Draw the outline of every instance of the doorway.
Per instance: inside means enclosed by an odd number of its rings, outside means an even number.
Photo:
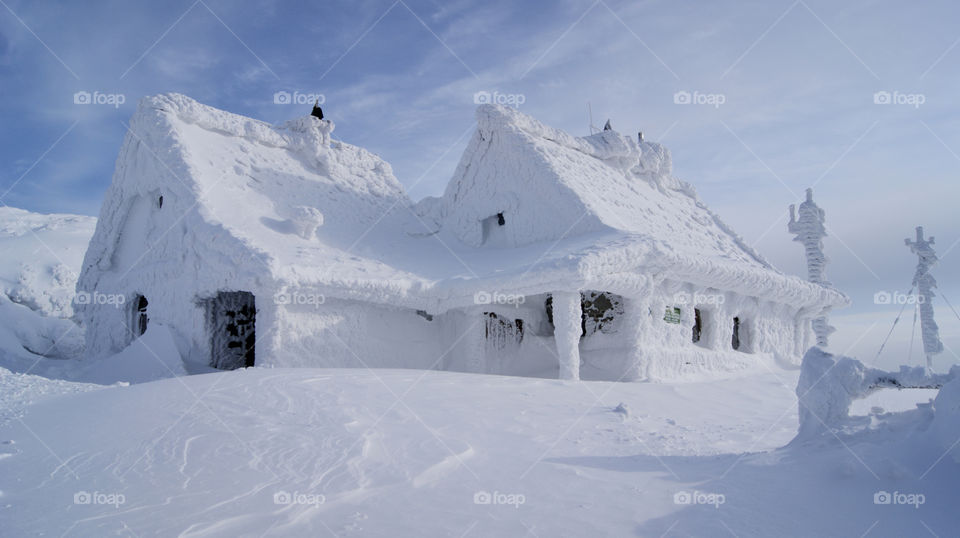
[[[143,295],[136,295],[132,304],[131,321],[131,330],[134,339],[144,335],[147,329],[149,318],[147,313],[148,301]]]
[[[733,317],[733,329],[731,345],[733,350],[740,350],[741,345],[740,330],[741,323],[739,317]]]
[[[218,369],[230,370],[255,366],[256,320],[255,296],[251,293],[244,291],[221,291],[208,302],[208,325],[211,337],[211,366]]]

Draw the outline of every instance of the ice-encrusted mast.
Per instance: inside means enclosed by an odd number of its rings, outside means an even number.
[[[935,295],[933,289],[938,285],[929,270],[939,260],[932,246],[935,240],[933,236],[924,240],[922,227],[916,227],[916,240],[905,239],[905,243],[918,257],[918,263],[913,283],[918,290],[922,337],[926,359],[926,368],[929,373],[932,369],[932,356],[943,351],[943,346],[940,340],[938,326],[935,321],[932,300]]]
[[[789,232],[796,234],[794,240],[800,242],[804,245],[808,271],[808,281],[829,287],[831,285],[825,278],[824,271],[827,259],[824,253],[822,238],[827,235],[825,228],[825,212],[813,202],[813,189],[809,187],[806,191],[806,199],[799,207],[799,212],[793,203],[789,207],[790,213]],[[816,336],[816,345],[825,348],[828,344],[829,335],[836,329],[829,325],[827,316],[822,316],[812,320],[812,327]]]

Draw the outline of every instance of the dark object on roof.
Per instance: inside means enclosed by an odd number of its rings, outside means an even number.
[[[320,106],[319,105],[319,100],[317,100],[314,105],[312,110],[311,115],[318,118],[322,120],[324,117],[323,112]]]
[[[608,119],[605,124],[603,130],[604,131],[612,131],[613,129],[611,125],[610,120]]]

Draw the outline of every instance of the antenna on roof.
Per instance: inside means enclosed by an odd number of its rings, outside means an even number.
[[[589,120],[589,131],[591,135],[597,133],[595,132],[600,132],[600,129],[596,127],[593,123],[592,108],[591,104],[588,100]]]

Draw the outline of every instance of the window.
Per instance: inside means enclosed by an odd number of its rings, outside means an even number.
[[[505,224],[506,224],[505,216],[503,212],[499,212],[482,220],[481,225],[482,243],[494,247],[504,247],[508,246]]]
[[[585,291],[581,293],[581,325],[582,329],[581,338],[587,337],[599,332],[606,334],[612,334],[617,332],[619,323],[624,313],[624,297],[609,292]],[[548,295],[544,304],[546,316],[552,334],[554,328],[553,313],[553,300],[552,295]]]
[[[741,346],[740,333],[740,321],[739,317],[734,317],[733,320],[732,348],[735,350],[739,350]]]
[[[134,337],[138,337],[146,333],[149,317],[148,319],[147,311],[148,301],[143,295],[137,295],[134,302],[133,321],[132,325]]]
[[[485,330],[485,337],[489,344],[498,349],[503,349],[510,343],[518,345],[522,343],[524,334],[524,325],[522,319],[516,319],[512,322],[492,312],[485,312],[486,319]]]
[[[692,330],[692,342],[696,343],[700,342],[702,334],[702,317],[700,309],[696,308],[694,310],[694,324]]]

